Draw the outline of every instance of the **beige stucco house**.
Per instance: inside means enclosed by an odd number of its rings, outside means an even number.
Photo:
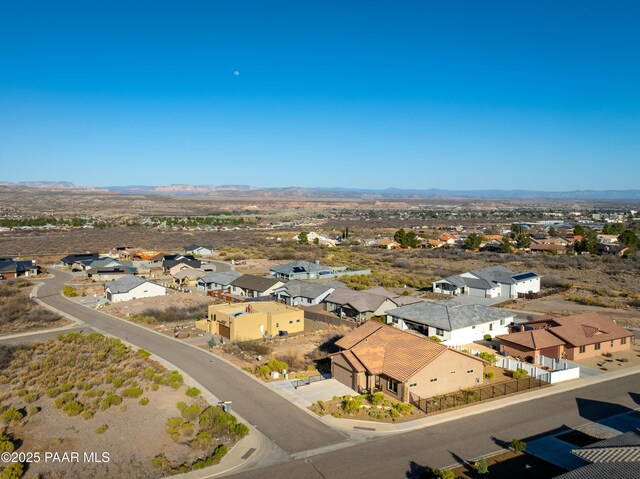
[[[281,331],[290,334],[304,331],[304,314],[303,310],[272,301],[260,302],[214,305],[208,307],[208,319],[196,321],[195,328],[214,334],[218,334],[232,341],[242,341],[260,339],[266,336],[278,336]]]
[[[381,391],[401,401],[408,402],[411,394],[426,398],[476,386],[481,383],[485,361],[453,349],[408,331],[401,331],[395,328],[372,321],[368,321],[342,338],[335,344],[343,350],[332,356],[332,376],[339,381],[357,391],[362,392]]]

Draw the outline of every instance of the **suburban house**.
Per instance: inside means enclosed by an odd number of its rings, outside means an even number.
[[[331,356],[331,369],[333,378],[359,392],[368,392],[381,391],[403,402],[409,401],[411,393],[425,398],[473,387],[482,382],[484,361],[476,357],[460,352],[421,336],[372,321],[368,321],[336,342],[341,351]]]
[[[500,342],[500,350],[503,354],[507,354],[514,357],[519,357],[537,365],[540,356],[557,359],[562,358],[565,342],[557,336],[553,334],[547,329],[533,329],[504,335],[500,335],[496,337]]]
[[[20,277],[32,277],[37,276],[38,268],[34,260],[14,260],[10,257],[0,258],[0,279],[10,279]]]
[[[120,278],[124,276],[136,274],[136,268],[133,267],[121,266],[102,267],[92,268],[88,269],[86,273],[88,278],[100,281],[112,281]]]
[[[299,305],[306,306],[319,304],[336,289],[335,288],[325,285],[296,280],[292,280],[275,290],[274,294],[278,300],[283,300],[287,305],[297,306]]]
[[[393,250],[401,248],[401,244],[393,240],[384,239],[377,242],[377,246],[381,248],[389,250]]]
[[[277,336],[284,333],[290,334],[304,331],[304,314],[302,310],[271,301],[263,302],[210,305],[208,309],[208,318],[204,320],[198,320],[195,324],[196,328],[214,334],[220,335],[232,341],[243,341],[259,339],[269,336]]]
[[[418,298],[410,296],[399,295],[395,293],[388,291],[383,287],[379,286],[377,287],[371,288],[363,291],[364,293],[373,294],[386,297],[392,301],[396,306],[402,306],[419,302],[423,301]]]
[[[95,261],[100,259],[100,255],[97,253],[82,253],[80,254],[70,254],[60,259],[64,265],[73,270],[85,270],[89,268],[91,263]]]
[[[184,285],[191,287],[197,287],[197,280],[204,276],[205,272],[201,270],[189,267],[185,267],[187,268],[182,269],[173,275],[174,280],[177,284]]]
[[[241,274],[235,271],[226,271],[224,272],[209,272],[197,280],[197,289],[203,291],[225,290],[230,288],[230,283],[241,276]]]
[[[586,465],[556,477],[556,479],[612,479],[635,478],[639,477],[640,465],[640,430],[636,429],[613,437],[599,441],[581,448],[572,450],[572,454],[585,461]]]
[[[503,266],[496,266],[474,270],[452,276],[433,282],[433,292],[452,295],[466,295],[489,298],[517,298],[519,293],[536,293],[540,291],[540,282],[541,276],[532,272],[516,273]]]
[[[174,255],[170,256],[176,256],[172,259],[162,259],[162,267],[164,272],[167,273],[175,266],[180,264],[184,264],[193,268],[197,269],[201,267],[202,263],[200,260],[196,259],[192,256]]]
[[[232,271],[232,265],[228,263],[221,261],[209,260],[202,263],[200,269],[206,272],[225,272]]]
[[[185,255],[197,255],[201,256],[206,255],[213,255],[213,246],[192,245],[188,245],[190,246],[185,246],[184,251]]]
[[[333,276],[333,269],[328,267],[321,266],[319,262],[299,261],[277,265],[270,268],[269,273],[273,277],[291,280],[327,278]]]
[[[108,283],[105,287],[106,300],[114,303],[142,298],[166,295],[166,288],[160,285],[133,275],[128,275]]]
[[[326,310],[335,314],[341,317],[347,317],[357,321],[363,321],[372,317],[385,315],[387,311],[397,306],[392,300],[385,296],[361,291],[352,290],[345,287],[337,287],[324,301]]]
[[[462,304],[455,301],[422,301],[417,303],[411,304],[387,311],[387,323],[392,325],[401,330],[413,330],[430,337],[436,337],[448,345],[465,345],[482,339],[487,334],[493,336],[508,333],[510,324],[514,321],[515,313],[478,304]]]
[[[319,246],[334,247],[337,245],[337,241],[328,237],[324,235],[313,232],[309,232],[307,235],[307,241],[310,243],[316,243],[316,239]],[[293,241],[299,241],[299,235],[293,237]]]
[[[258,297],[269,296],[273,295],[274,291],[285,284],[285,283],[276,278],[269,278],[245,274],[235,279],[230,283],[232,295],[243,296],[251,298]]]
[[[613,321],[598,313],[585,313],[564,317],[548,317],[529,322],[524,325],[526,331],[497,337],[501,344],[501,350],[510,354],[514,352],[521,356],[528,357],[534,357],[541,354],[553,358],[565,358],[571,360],[578,360],[598,356],[603,354],[630,350],[634,336],[632,332],[618,325]],[[526,342],[523,334],[532,330],[544,330],[560,339],[563,344],[557,349],[547,349],[544,353],[540,352],[536,353],[535,345]],[[543,338],[546,346],[550,340],[548,336],[541,336],[539,332],[537,338]]]

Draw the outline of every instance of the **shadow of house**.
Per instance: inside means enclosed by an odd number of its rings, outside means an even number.
[[[612,416],[616,416],[632,412],[634,410],[624,405],[613,403],[583,398],[575,398],[580,416],[592,422],[599,422]],[[634,401],[638,402],[640,395],[631,393]]]

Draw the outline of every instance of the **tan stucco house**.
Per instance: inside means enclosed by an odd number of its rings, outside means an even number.
[[[401,331],[393,327],[372,321],[368,321],[339,340],[336,344],[342,350],[332,356],[332,377],[359,392],[381,391],[404,402],[408,402],[411,394],[426,398],[476,386],[481,383],[485,361],[453,349],[408,331]]]
[[[290,334],[304,331],[304,314],[303,310],[272,301],[260,302],[214,305],[208,306],[208,319],[196,321],[195,328],[214,334],[220,335],[232,341],[242,341],[259,339],[269,336],[278,336],[281,331]]]

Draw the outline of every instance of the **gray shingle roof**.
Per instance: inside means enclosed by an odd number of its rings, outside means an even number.
[[[233,280],[230,284],[237,287],[254,291],[263,292],[276,285],[277,284],[283,282],[279,279],[275,278],[269,278],[245,274]]]
[[[287,275],[303,273],[314,273],[324,271],[332,271],[331,268],[326,267],[312,262],[306,261],[297,261],[288,263],[276,265],[270,268],[270,270],[279,274]]]
[[[213,272],[207,273],[198,280],[202,281],[208,284],[214,283],[224,285],[224,286],[228,285],[233,281],[238,278],[242,275],[236,271],[226,271],[222,272]]]
[[[638,463],[640,468],[640,430],[635,430],[607,439],[595,443],[580,449],[572,450],[573,454],[589,462],[595,463],[610,462],[634,462]]]
[[[116,294],[125,293],[130,291],[136,287],[148,282],[151,283],[151,282],[136,276],[131,275],[127,275],[112,282],[108,284],[107,289],[109,289],[112,294]]]
[[[638,479],[640,476],[640,464],[631,462],[621,463],[610,462],[608,463],[594,463],[577,469],[555,477],[555,479]]]
[[[346,288],[338,288],[328,296],[325,301],[343,306],[347,305],[360,313],[376,311],[388,298],[379,295],[367,293],[361,291],[357,291]]]
[[[328,291],[334,289],[330,286],[321,284],[304,282],[305,281],[293,280],[287,283],[276,291],[286,291],[287,294],[292,297],[300,297],[314,299],[324,294]]]
[[[475,289],[491,289],[497,287],[499,283],[504,284],[515,284],[521,281],[528,280],[535,277],[539,277],[540,275],[533,273],[524,274],[515,272],[503,266],[495,266],[468,271],[473,277],[454,275],[442,279],[458,287],[468,286]]]
[[[427,325],[447,331],[451,331],[498,320],[512,318],[515,314],[498,309],[476,304],[462,304],[455,301],[423,301],[386,311],[388,315],[404,319],[416,323]]]

